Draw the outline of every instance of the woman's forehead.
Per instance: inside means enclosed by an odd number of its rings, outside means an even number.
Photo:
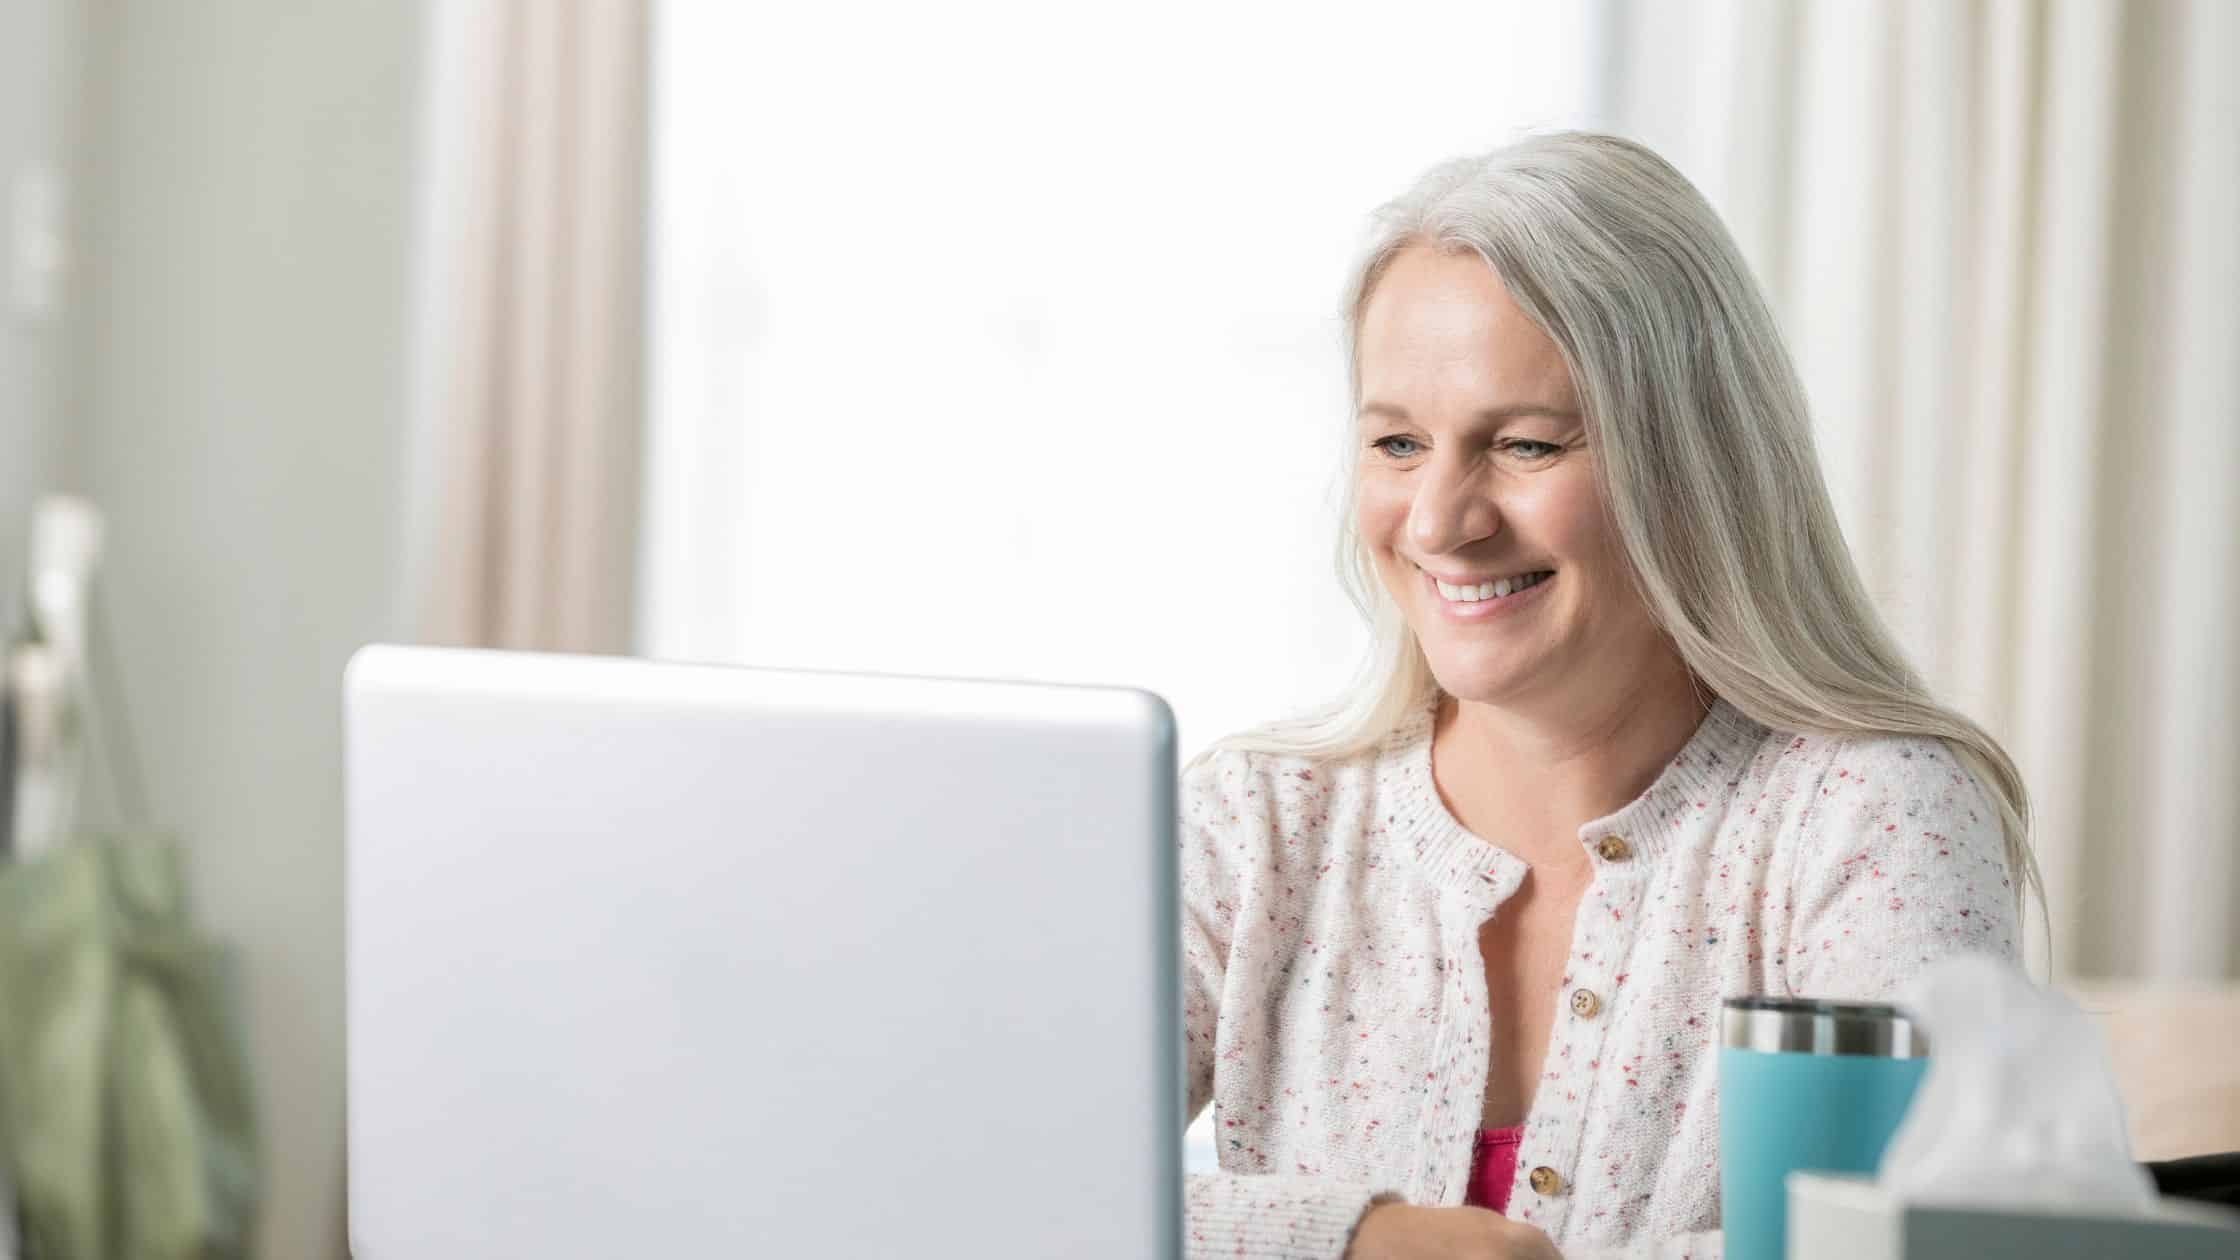
[[[1531,405],[1576,412],[1576,393],[1558,347],[1509,297],[1491,268],[1474,255],[1443,255],[1412,248],[1396,260],[1373,292],[1364,311],[1356,350],[1363,408],[1382,403],[1385,410],[1481,411]]]

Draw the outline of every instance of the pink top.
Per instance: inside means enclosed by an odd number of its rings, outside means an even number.
[[[1465,1205],[1488,1208],[1497,1213],[1506,1213],[1517,1162],[1518,1145],[1523,1131],[1522,1124],[1498,1129],[1481,1129],[1478,1135]]]

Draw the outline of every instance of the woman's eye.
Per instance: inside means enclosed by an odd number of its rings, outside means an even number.
[[[1416,443],[1414,439],[1403,436],[1395,435],[1379,439],[1371,443],[1372,447],[1380,450],[1393,458],[1406,458],[1415,453]],[[1402,444],[1412,449],[1406,450],[1395,449],[1395,444]]]
[[[1557,444],[1527,439],[1512,439],[1502,444],[1502,450],[1528,461],[1544,460],[1562,452],[1564,448]]]

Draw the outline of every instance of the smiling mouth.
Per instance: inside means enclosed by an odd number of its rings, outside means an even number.
[[[1553,576],[1553,570],[1532,570],[1472,584],[1450,584],[1427,573],[1426,576],[1442,600],[1451,604],[1472,604],[1505,598],[1530,590]]]

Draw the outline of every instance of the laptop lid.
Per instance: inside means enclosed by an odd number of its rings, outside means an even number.
[[[1174,725],[1166,704],[1146,691],[667,664],[618,659],[378,646],[360,651],[346,671],[348,1157],[351,1248],[358,1260],[645,1255],[838,1255],[1130,1257],[1180,1255],[1180,1031],[1175,956]]]

